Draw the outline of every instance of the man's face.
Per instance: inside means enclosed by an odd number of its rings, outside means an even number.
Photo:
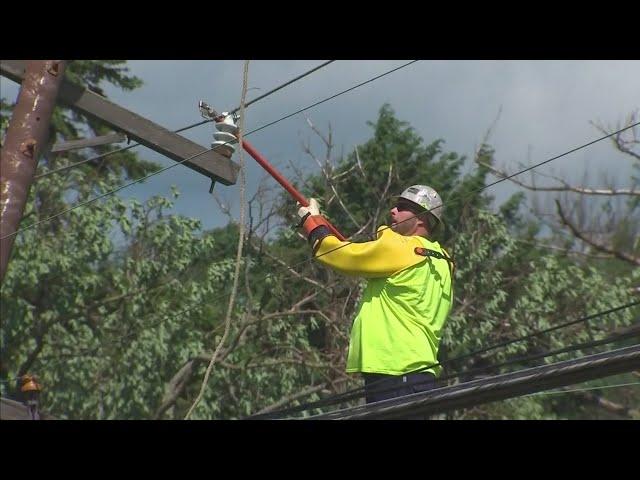
[[[423,210],[420,207],[412,202],[400,198],[390,210],[391,222],[391,227],[393,231],[402,235],[413,235],[415,232],[421,219],[415,216]]]

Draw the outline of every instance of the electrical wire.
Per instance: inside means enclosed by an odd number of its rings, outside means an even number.
[[[487,378],[479,379],[408,395],[399,401],[395,399],[351,407],[324,414],[314,415],[306,419],[369,419],[393,418],[410,412],[414,413],[429,414],[471,407],[482,403],[516,397],[527,391],[540,391],[553,387],[577,383],[631,371],[640,365],[640,344],[609,351],[546,365],[528,368]]]
[[[459,199],[453,199],[460,201],[471,198],[473,194],[479,193],[490,187],[533,169],[565,156],[569,154],[608,138],[621,132],[634,127],[640,125],[640,121],[636,123],[628,126],[609,134],[572,149],[566,152],[551,158],[529,167],[484,186],[478,189],[472,191],[466,196]],[[316,259],[345,247],[353,243],[352,241],[349,241],[344,244],[314,257]],[[412,216],[398,224],[411,220],[416,217],[440,207],[442,205],[439,205],[430,209]],[[390,226],[386,226],[378,230],[378,233],[390,228]],[[451,204],[452,200],[448,203]]]
[[[631,386],[636,386],[640,385],[640,382],[633,382],[629,383],[611,385],[607,385],[596,387],[591,387],[578,389],[560,390],[554,390],[538,392],[534,393],[523,395],[519,398],[530,397],[528,396],[548,395],[561,394],[579,392],[589,391],[596,390],[601,390],[613,388],[617,388]]]
[[[459,377],[464,374],[468,375],[494,368],[498,368],[516,363],[521,363],[584,348],[596,346],[635,337],[639,334],[635,332],[618,335],[601,340],[592,341],[548,352],[515,358],[499,364],[480,367],[469,371],[445,376],[438,379],[440,382]],[[418,373],[424,370],[452,363],[461,359],[475,356],[479,353],[484,353],[493,349],[498,348],[536,336],[581,322],[585,322],[624,309],[640,304],[640,300],[594,314],[544,330],[535,333],[530,335],[512,340],[508,342],[503,342],[444,361],[405,373],[405,374]],[[250,416],[246,418],[265,418],[277,415],[284,415],[310,409],[344,402],[362,397],[365,389],[364,385],[324,399],[294,407],[255,416]],[[381,384],[380,380],[369,385],[371,391],[377,393],[390,391],[396,388],[379,390],[370,387]]]
[[[34,176],[34,181],[49,175],[59,173],[79,166],[91,162],[101,159],[114,154],[128,150],[141,145],[140,143],[134,143],[134,144],[112,151],[69,165]],[[335,61],[336,60],[331,60],[317,66],[258,97],[252,100],[245,105],[245,108],[252,104],[257,102],[286,87]],[[213,121],[212,119],[207,119],[202,121],[201,121],[173,131],[173,133],[179,133]],[[234,113],[241,108],[237,107],[229,113]]]
[[[409,66],[414,63],[418,62],[418,60],[414,60],[386,72],[356,85],[331,96],[283,117],[277,120],[262,126],[256,129],[251,131],[251,134],[271,126],[282,121],[312,108],[335,98],[358,88],[404,68]]]
[[[496,184],[514,177],[520,174],[533,169],[581,149],[619,133],[630,128],[637,126],[640,122],[634,124],[602,137],[557,156],[546,160],[508,176],[506,176],[471,193],[477,193]],[[163,172],[179,164],[203,154],[210,150],[206,150],[180,162],[163,169],[157,171],[143,178],[120,187],[88,201],[75,206],[46,219],[28,226],[14,233],[16,234],[41,223],[45,222],[74,209],[88,204],[117,192],[134,184],[143,181],[152,176]],[[296,114],[306,110],[345,93],[365,84],[375,80],[395,71],[405,67],[416,62],[413,61],[406,64],[346,90],[326,99],[311,105],[263,126],[248,133],[247,135],[268,127],[277,123]],[[324,253],[325,255],[354,242],[347,242],[346,244]],[[313,258],[295,265],[292,268],[312,260]],[[211,120],[206,120],[192,126],[194,126],[206,123]],[[254,100],[255,101],[267,95],[267,94]],[[560,328],[560,325],[552,329]],[[131,148],[136,145],[134,145],[126,148]],[[87,161],[94,160],[96,158],[87,160]],[[117,153],[115,151],[108,154]],[[3,239],[11,235],[6,235]],[[184,129],[193,127],[191,126]],[[322,255],[318,255],[316,258]]]
[[[246,103],[244,107],[245,108],[272,94],[289,85],[301,79],[322,68],[334,62],[336,60],[330,60],[325,62],[283,84],[256,98]],[[240,105],[229,112],[231,114],[233,114],[240,110]]]
[[[89,200],[73,206],[44,219],[17,230],[0,238],[0,240],[13,236],[41,224],[52,220],[62,215],[81,207],[85,206],[145,180],[155,175],[162,173],[183,163],[213,150],[211,148],[170,165],[139,179],[121,186]],[[417,60],[408,63],[377,76],[348,89],[283,117],[260,127],[249,132],[244,135],[245,137],[259,131],[276,124],[290,117],[355,89],[403,68],[417,61]],[[216,145],[217,148],[222,145]],[[226,142],[225,145],[231,142]]]
[[[125,147],[104,153],[81,161],[39,174],[34,176],[34,180],[38,180],[45,177],[75,168],[81,165],[101,159],[111,155],[125,151],[141,145],[140,143],[135,143]],[[173,131],[173,133],[178,133],[195,127],[211,121],[212,120],[205,120]]]
[[[556,156],[546,160],[535,165],[522,170],[513,174],[508,177],[503,178],[497,181],[483,187],[471,193],[478,193],[489,187],[525,172],[544,164],[548,163],[553,160],[563,157],[569,153],[574,152],[580,149],[617,134],[625,130],[633,127],[640,123],[639,121],[638,123],[631,125],[612,133],[605,136],[599,138],[581,146],[573,149],[560,155]],[[113,191],[107,193],[88,201],[70,208],[58,214],[58,216],[63,214],[69,211],[92,202],[98,199],[103,198],[116,191],[124,189],[126,187],[144,180],[145,179],[140,179],[123,186]],[[323,255],[330,253],[346,246],[354,242],[348,242],[336,248],[315,257],[318,258]],[[294,268],[314,260],[311,258],[288,267],[293,269]],[[170,166],[153,173],[145,178],[149,178],[149,177],[162,172],[169,169],[178,164],[178,163]],[[51,219],[51,216],[49,218],[31,225],[14,233],[17,233],[32,226],[43,222]],[[273,272],[265,276],[264,280],[270,277],[279,272]],[[184,310],[187,311],[193,309],[196,305]],[[413,216],[404,221],[410,220],[416,216]],[[431,368],[437,365],[433,365],[425,368]],[[224,294],[219,297],[221,298],[227,295]],[[256,131],[256,130],[248,133],[247,135]],[[277,123],[277,121],[270,123],[272,124]],[[202,152],[195,156],[205,153]],[[467,197],[471,197],[470,193]],[[376,77],[380,79],[380,76]],[[259,127],[262,128],[267,128],[265,127]],[[187,161],[188,159],[182,160]],[[341,93],[345,93],[345,91]],[[217,300],[217,298],[213,300]]]
[[[543,161],[531,167],[522,170],[508,177],[499,180],[470,193],[468,196],[460,199],[455,199],[451,202],[449,204],[456,200],[460,201],[471,198],[472,194],[478,193],[489,187],[537,167],[564,156],[571,152],[574,152],[580,149],[617,134],[629,128],[636,126],[639,122],[637,124],[631,125],[588,143],[564,153]],[[322,254],[305,260],[287,267],[293,269],[320,257],[342,248],[354,242],[346,242],[345,244]],[[276,269],[276,271],[268,274],[262,279],[263,282],[275,275],[280,273],[279,269]],[[182,311],[184,312],[191,310],[202,303],[201,301],[200,303],[186,309]],[[399,222],[399,224],[412,219],[418,215],[414,215],[403,221]],[[225,297],[226,293],[212,300],[218,300]],[[385,227],[379,231],[381,231],[391,227]],[[430,368],[437,365],[432,365]],[[421,215],[425,212],[418,214]]]
[[[321,257],[345,247],[356,242],[348,241],[343,244],[335,248],[323,253],[294,264],[287,266],[287,268],[294,269]],[[449,202],[450,204],[456,201],[462,201],[471,198],[473,195],[482,191],[489,187],[508,179],[509,178],[505,178],[486,186],[471,192],[465,197],[455,199]],[[576,148],[569,151],[572,152],[593,144],[597,141],[600,141],[636,125],[634,124],[593,141]],[[538,166],[548,163],[552,160],[560,158],[566,155],[568,152],[562,153],[564,154],[559,155],[516,173],[510,176],[512,177],[530,170]],[[275,271],[272,272],[263,277],[261,281],[263,282],[285,270],[284,267],[276,267]],[[422,215],[426,212],[422,212],[397,223],[398,224],[411,220],[419,215]],[[218,300],[225,297],[226,293],[212,300]],[[392,227],[387,226],[380,229],[379,232],[383,231]]]

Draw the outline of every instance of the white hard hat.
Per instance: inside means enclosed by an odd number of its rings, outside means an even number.
[[[404,190],[397,198],[403,198],[417,204],[418,205],[428,211],[441,222],[443,222],[443,203],[441,198],[437,192],[431,187],[423,185],[413,185]]]

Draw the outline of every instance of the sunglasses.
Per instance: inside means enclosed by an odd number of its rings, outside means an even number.
[[[419,207],[419,206],[411,204],[412,203],[402,202],[397,202],[394,206],[399,212],[408,211],[415,214],[418,214],[424,211],[424,210]]]

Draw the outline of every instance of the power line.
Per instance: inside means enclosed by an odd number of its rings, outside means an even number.
[[[111,151],[68,165],[52,170],[34,176],[34,181],[44,177],[78,167],[78,166],[104,158],[108,156],[128,150],[141,145],[140,143],[136,143]],[[205,120],[174,131],[172,133],[178,133],[211,121],[212,120]]]
[[[245,104],[245,108],[258,101],[270,95],[291,84],[301,79],[322,68],[330,64],[336,60],[331,60],[319,65],[312,69],[273,89],[266,93],[250,101]],[[233,114],[240,110],[240,105],[228,113]]]
[[[0,240],[15,235],[33,227],[49,221],[59,216],[113,194],[137,183],[139,183],[153,176],[163,172],[210,151],[214,149],[208,149],[150,174],[140,179],[131,182],[92,199],[88,200],[42,220],[29,225],[3,237],[0,237]],[[384,73],[341,92],[297,111],[292,114],[287,115],[277,120],[246,133],[244,137],[273,125],[303,111],[307,110],[311,108],[355,89],[416,62],[417,61],[413,61]],[[199,123],[201,124],[211,120],[207,120]]]
[[[625,127],[617,131],[602,137],[576,148],[535,165],[522,170],[510,176],[511,177],[520,174],[556,159],[560,158],[571,152],[573,152],[607,138],[640,124],[640,121],[638,123]],[[289,266],[288,268],[293,269],[310,262],[316,259],[345,247],[356,242],[350,241],[346,242],[346,243],[324,253]],[[449,204],[455,201],[460,201],[471,198],[472,195],[480,192],[500,182],[509,179],[505,178],[498,181],[471,192],[465,197],[455,199],[451,202]],[[278,268],[276,271],[268,274],[261,280],[264,281],[281,272]],[[412,216],[405,220],[397,223],[399,224],[410,220],[425,213],[424,212]],[[223,294],[210,301],[217,300],[227,295]],[[380,232],[390,228],[389,225],[379,230]],[[257,128],[250,133],[252,133],[258,130]]]
[[[481,367],[464,372],[445,376],[438,379],[439,382],[459,377],[463,374],[469,375],[494,368],[498,368],[516,363],[521,363],[527,361],[534,360],[567,352],[614,342],[637,336],[637,332],[630,332],[601,340],[588,342],[564,348],[523,357],[514,358],[500,364]],[[278,414],[283,415],[290,413],[294,413],[312,408],[326,406],[344,402],[362,397],[364,391],[364,387],[359,387],[330,397],[306,404],[260,415],[252,418],[271,416]],[[477,352],[472,352],[469,354],[463,355],[447,361],[437,363],[425,368],[431,368],[445,364],[476,354]],[[392,390],[393,389],[373,390],[379,393]],[[370,387],[380,384],[381,381],[370,383]],[[611,311],[600,312],[600,317],[611,312]],[[418,373],[421,369],[415,371],[406,373]],[[593,315],[585,319],[594,319]],[[483,349],[478,352],[484,352],[487,349]],[[540,335],[545,332],[539,332]],[[520,341],[519,338],[514,341]],[[622,306],[628,308],[628,306]]]
[[[125,151],[141,145],[140,143],[134,143],[134,144],[112,151],[69,165],[34,176],[34,180],[40,179],[49,175],[59,173],[79,166],[86,163],[95,161],[117,153]],[[245,104],[245,108],[252,104],[257,102],[307,76],[333,62],[335,60],[330,60],[294,78]],[[177,133],[214,121],[211,119],[207,119],[173,131],[173,133]],[[234,113],[240,109],[239,105],[230,113]]]
[[[637,336],[637,334],[628,334],[610,337],[596,341],[585,342],[567,347],[524,357],[518,357],[502,363],[478,368],[442,377],[437,379],[439,383],[455,378],[459,378],[465,375],[469,375],[490,369],[494,369],[506,366],[554,356],[564,353],[591,348],[595,346],[606,345]],[[276,411],[259,415],[247,417],[252,419],[265,418],[273,418],[275,414],[285,415],[289,413],[294,413],[337,404],[361,398],[364,394],[356,392],[354,388],[354,393],[338,398],[329,398],[294,407],[281,411]],[[373,393],[384,393],[394,391],[398,387],[384,387],[370,390]],[[422,385],[429,382],[428,381],[412,383],[415,386]],[[409,396],[409,395],[394,398],[398,399]],[[446,385],[438,388],[446,388]]]
[[[308,106],[288,115],[277,120],[252,131],[251,133],[256,132],[273,125],[277,123],[316,106],[326,102],[351,91],[355,89],[379,79],[385,76],[395,72],[408,66],[420,60],[414,60],[386,72],[361,83],[340,92],[332,96]]]
[[[544,330],[520,337],[518,339],[501,342],[492,346],[467,354],[466,354],[447,361],[457,361],[462,358],[466,358],[472,355],[476,355],[479,353],[484,353],[488,351],[531,338],[542,334],[551,332],[561,328],[565,328],[569,326],[584,322],[625,309],[635,306],[640,304],[640,299],[627,304],[581,318],[577,320],[567,322]]]
[[[527,168],[508,177],[503,178],[476,191],[479,192],[496,184],[544,164],[573,152],[616,134],[629,128],[631,128],[639,124],[640,122],[624,128],[618,131],[571,150],[563,154]],[[247,135],[272,125],[303,111],[354,89],[392,72],[416,62],[413,61],[368,81],[351,88],[296,112],[250,132]],[[16,233],[53,218],[56,216],[61,215],[71,210],[87,204],[123,189],[129,186],[142,181],[154,175],[162,172],[176,165],[171,165],[171,166],[153,173],[148,176],[121,187],[77,206],[59,213],[54,216],[20,230]],[[325,252],[323,255],[330,253],[353,242],[348,242],[348,243],[328,252]],[[310,259],[293,266],[296,266],[307,262],[313,260],[313,258]],[[209,149],[194,156],[202,155]],[[208,121],[200,122],[200,124],[205,123]],[[269,278],[268,274],[265,278]]]
[[[471,192],[465,197],[456,200],[470,199],[473,194],[478,193],[492,186],[533,169],[586,147],[617,134],[630,128],[632,128],[640,124],[640,121],[619,130],[582,145],[562,154],[556,156],[524,169],[511,175]],[[336,251],[353,243],[351,240],[342,245],[321,254],[289,267],[292,268],[302,265],[312,260]],[[408,373],[416,373],[440,365],[439,361],[438,363]],[[419,215],[425,214],[422,212],[414,215],[403,221],[397,223],[402,223],[410,220]],[[389,225],[377,231],[378,233],[390,228]],[[365,387],[360,387],[352,391],[363,391]],[[382,382],[382,379],[377,382],[373,382],[371,385]],[[273,274],[268,274],[264,279],[268,278]],[[437,207],[427,210],[429,212]],[[348,394],[350,392],[346,392],[340,395]]]
[[[334,412],[312,416],[308,419],[388,419],[417,414],[428,415],[475,406],[480,404],[502,400],[555,387],[578,383],[630,371],[640,366],[640,344],[576,359],[530,368],[485,379],[481,379],[410,395],[399,401],[395,399],[349,408]]]
[[[10,234],[0,237],[0,239],[4,239],[22,232],[41,224],[48,222],[62,215],[106,197],[118,192],[130,186],[143,181],[153,176],[161,173],[183,163],[206,153],[213,149],[208,149],[204,151],[173,164],[158,170],[140,179],[131,182],[86,201],[80,203],[39,221],[33,223]]]
[[[565,153],[539,163],[531,167],[525,169],[510,176],[511,177],[518,175],[524,172],[532,169],[543,164],[548,163],[553,160],[559,158],[566,155],[567,153],[576,151],[587,146],[616,134],[629,128],[632,128],[640,122],[637,123],[624,128],[605,136],[581,146],[573,149]],[[78,205],[64,211],[56,215],[61,215],[75,208],[82,206],[109,195],[116,191],[124,189],[126,187],[144,180],[145,179],[141,179],[120,187],[114,191],[108,192],[101,196]],[[476,193],[507,179],[508,178],[504,178],[500,180],[477,190],[476,192],[470,192],[472,193]],[[178,164],[175,164],[170,166],[153,173],[145,178],[149,178],[149,177],[162,172]],[[304,261],[289,267],[289,268],[293,268],[309,262],[313,260],[313,257]],[[323,255],[330,253],[349,244],[354,242],[349,242],[325,253]],[[205,302],[201,302],[187,308],[183,312],[189,311],[199,305],[203,304]],[[264,277],[264,280],[272,276],[279,272],[274,272],[269,274]],[[209,301],[217,300],[218,298],[222,298],[227,295],[224,294]],[[14,233],[17,233],[28,228],[36,224],[33,224],[29,226]],[[37,223],[43,223],[43,222],[51,219],[51,216],[49,218]],[[256,130],[248,133],[247,135],[256,131]],[[414,217],[411,217],[405,221],[407,221]],[[199,155],[203,154],[205,152],[201,152]],[[467,198],[472,197],[469,194]],[[426,368],[431,368],[436,365],[435,365]],[[259,128],[265,128],[264,126]],[[320,257],[320,255],[314,258]],[[277,123],[277,121],[272,123]],[[189,159],[185,159],[185,161]]]
[[[556,159],[560,158],[571,152],[574,152],[580,149],[617,134],[627,129],[632,128],[640,123],[639,121],[638,123],[625,127],[619,130],[582,145],[562,154],[551,158],[515,173],[509,177],[510,178],[525,172]],[[347,242],[347,243],[315,257],[312,257],[303,261],[287,267],[292,269],[312,261],[313,259],[330,253],[355,242]],[[453,199],[460,201],[471,197],[472,194],[478,193],[489,187],[508,179],[508,178],[503,178],[491,184],[471,192],[465,197],[458,199]],[[93,199],[73,207],[57,215],[60,215],[80,206],[90,203],[97,200]],[[178,164],[175,164],[158,171],[144,178],[157,174]],[[206,302],[199,302],[183,311],[188,311]],[[263,281],[280,272],[276,271],[266,275],[263,279]],[[128,186],[141,181],[145,179],[141,179],[119,188],[120,190]],[[213,299],[207,301],[214,301],[225,297],[226,293]],[[114,192],[107,192],[107,193],[97,198],[98,199],[104,197]],[[245,136],[258,130],[266,127],[260,127],[260,128],[252,131],[245,135]],[[31,227],[31,225],[14,233],[17,233]],[[412,216],[404,221],[409,221],[416,216]],[[379,231],[382,231],[391,227],[386,227]],[[436,364],[426,368],[431,368],[439,364]],[[47,221],[47,218],[39,223]],[[375,77],[379,78],[385,74]],[[365,82],[358,85],[362,85],[368,82]],[[272,124],[277,123],[277,121],[271,123]],[[205,152],[201,152],[199,155]],[[403,65],[407,66],[408,64]],[[347,92],[345,91],[341,93]],[[189,160],[187,159],[183,161]]]
[[[483,371],[495,369],[510,365],[527,362],[578,350],[587,349],[633,338],[638,337],[639,332],[634,331],[611,335],[599,340],[594,340],[572,345],[549,351],[513,358],[497,364],[483,366],[466,371],[462,371],[458,373],[451,374],[438,379],[442,381],[460,377],[464,375],[472,375]]]
[[[633,382],[629,383],[611,385],[608,385],[596,387],[591,387],[578,389],[562,390],[557,390],[537,392],[521,396],[520,398],[532,396],[561,394],[587,391],[608,389],[613,388],[617,388],[631,386],[635,386],[640,385],[640,382]]]
[[[455,201],[459,202],[463,200],[470,199],[474,194],[479,193],[488,188],[501,182],[509,179],[533,169],[586,147],[634,127],[640,125],[640,121],[636,123],[628,126],[594,140],[556,156],[524,169],[509,176],[470,192],[467,196],[452,200],[449,205]],[[316,259],[350,245],[356,242],[348,241],[343,244],[333,249],[300,262],[288,267],[292,269],[310,262]],[[422,212],[397,223],[399,224],[411,220],[417,216],[425,214]],[[265,276],[263,280],[267,279],[279,272],[273,272]],[[392,227],[386,226],[377,231],[381,232]],[[264,126],[249,133],[252,133],[266,127]],[[398,69],[413,63],[413,61],[398,68]],[[435,207],[426,211],[428,212],[439,207]],[[279,121],[278,120],[266,126],[270,125]],[[376,78],[383,76],[383,74]],[[288,117],[283,117],[283,119]],[[217,298],[222,298],[223,296]]]
[[[638,121],[637,123],[630,125],[619,130],[582,145],[578,147],[574,148],[569,151],[556,156],[524,169],[520,171],[477,189],[472,191],[465,197],[459,199],[455,199],[451,202],[449,204],[456,200],[460,201],[471,198],[473,194],[477,194],[490,187],[545,164],[574,152],[608,138],[640,124]],[[345,247],[353,243],[352,241],[349,241],[344,244],[337,247],[322,254],[315,256],[316,259]],[[412,216],[403,221],[397,223],[399,224],[411,220],[416,217],[425,213],[430,212],[439,206],[433,207],[433,208]],[[378,233],[390,228],[390,226],[386,226],[378,231]]]
[[[466,358],[530,338],[536,336],[581,322],[585,322],[621,310],[640,304],[640,300],[583,317],[577,320],[572,321],[540,331],[507,342],[503,342],[444,361],[405,373],[406,374],[415,373],[432,368],[455,362],[463,358]],[[335,404],[361,397],[365,387],[358,387],[351,390],[320,400],[299,406],[268,413],[254,417],[250,416],[249,418],[265,417],[280,414],[282,415],[310,409],[311,408]],[[567,347],[569,350],[561,349],[556,351],[533,355],[534,356],[513,359],[501,364],[478,368],[468,372],[462,372],[466,374],[473,373],[492,368],[496,368],[533,359],[544,358],[545,355],[554,355],[567,352],[573,347]],[[579,345],[577,349],[600,345],[607,342],[617,341],[638,335],[635,331],[610,339],[600,340]],[[457,374],[438,379],[441,381],[461,376]],[[371,383],[372,387],[380,383],[380,381]]]
[[[99,196],[60,212],[38,222],[31,224],[1,238],[2,239],[15,235],[40,224],[47,222],[59,216],[86,205],[124,189],[128,187],[183,163],[207,152],[213,149],[209,149],[187,158],[139,179],[124,185]],[[635,123],[573,149],[560,155],[551,158],[532,166],[471,192],[466,198],[470,198],[472,194],[479,193],[485,189],[549,162],[586,147],[636,126],[640,124],[640,122]],[[297,111],[268,124],[262,126],[245,134],[246,136],[268,127],[294,115],[341,95],[414,63],[418,61],[416,60],[405,64],[325,99]],[[291,268],[345,247],[355,242],[348,242],[329,251],[293,266]],[[415,217],[410,217],[404,221],[408,221]],[[211,120],[206,120],[198,124],[205,123]],[[392,227],[384,227],[381,231]]]
[[[437,378],[441,382],[465,375],[470,375],[485,371],[504,367],[510,365],[527,362],[574,351],[591,348],[637,337],[640,335],[640,331],[633,329],[630,331],[612,335],[600,340],[594,340],[572,345],[554,350],[523,356],[513,358],[501,363],[490,365],[486,365],[469,370],[451,374]],[[486,350],[480,350],[471,354],[463,355],[450,360],[443,361],[442,364],[448,364]],[[390,391],[395,388],[381,390],[373,389],[372,391],[377,393]],[[521,337],[514,341],[514,343],[525,339]],[[602,312],[601,316],[613,312]],[[539,334],[546,333],[551,330],[536,333]],[[495,349],[504,345],[494,345]],[[588,317],[581,320],[588,320]],[[416,385],[422,384],[419,381]],[[417,372],[407,372],[411,374]],[[570,325],[564,324],[565,327]],[[375,385],[375,382],[370,385]]]
[[[623,334],[610,336],[600,340],[585,342],[558,349],[520,357],[516,357],[504,362],[497,364],[484,366],[473,369],[467,371],[463,371],[438,378],[438,382],[442,382],[456,378],[475,374],[480,372],[504,367],[509,365],[525,363],[532,361],[575,351],[592,348],[597,346],[606,345],[639,336],[637,332],[629,332]],[[384,393],[396,390],[397,386],[396,387],[384,388],[373,389],[371,393]],[[360,398],[362,394],[357,395],[355,394],[348,399],[350,400]],[[422,385],[428,382],[417,382],[413,385]],[[347,400],[343,399],[339,402],[332,402],[329,404],[341,403]]]
[[[510,176],[511,177],[515,176],[537,167],[564,156],[570,152],[574,152],[580,149],[619,133],[627,129],[631,128],[640,123],[640,122],[624,128],[593,141],[576,148],[535,165],[522,170]],[[337,250],[353,243],[351,240],[343,245],[324,253],[289,266],[288,268],[293,269],[310,262],[313,260]],[[471,198],[473,194],[478,193],[489,187],[508,179],[505,178],[498,181],[471,192],[465,197],[458,199],[454,199],[451,203],[455,201],[459,201]],[[264,281],[281,272],[278,268],[276,271],[268,274],[261,280]],[[225,293],[209,301],[214,301],[224,297],[228,294]],[[412,219],[418,215],[414,215],[405,220],[397,223],[402,223]],[[390,228],[388,226],[380,230],[381,231]],[[250,133],[257,131],[256,129]]]
[[[557,156],[551,158],[510,175],[470,193],[478,193],[492,186],[521,174],[586,147],[640,124],[640,121],[612,133],[599,138]],[[418,61],[414,60],[359,84],[341,92],[281,118],[275,121],[248,132],[245,136],[251,134],[275,124],[283,120],[341,95],[410,65]],[[45,222],[74,209],[82,206],[126,188],[136,183],[139,183],[152,176],[205,153],[210,149],[182,161],[153,173],[143,178],[125,185],[93,199],[73,207],[41,221],[28,226],[13,233],[13,235],[39,224]],[[298,77],[271,91],[264,95],[253,100],[248,103],[252,103],[317,70],[332,62],[328,61]],[[316,258],[330,253],[355,242],[348,242],[343,245],[315,257]],[[208,119],[176,131],[177,132],[212,121]],[[305,263],[310,260],[306,260],[299,264],[295,264],[291,268]],[[120,150],[121,151],[137,145],[133,145]],[[415,217],[411,217],[404,221],[410,220]],[[100,156],[86,161],[94,160]],[[107,153],[109,154],[118,152],[117,151]],[[471,198],[470,194],[465,198]],[[3,239],[11,235],[6,235]],[[384,227],[387,229],[392,227]]]
[[[558,155],[515,173],[508,177],[499,180],[483,187],[470,192],[466,197],[455,199],[448,204],[450,204],[457,200],[459,202],[466,199],[470,199],[474,195],[490,187],[508,179],[554,160],[603,140],[635,126],[640,124],[640,122],[628,126],[582,145],[562,154]],[[353,241],[348,241],[343,244],[335,248],[328,251],[292,265],[287,267],[293,269],[310,262],[313,260],[338,250],[354,243]],[[424,212],[412,216],[403,221],[397,223],[399,224],[411,220],[419,215],[423,215]],[[280,272],[278,270],[266,275],[263,279],[263,281]],[[381,232],[392,227],[387,226],[377,232]],[[223,295],[214,299],[223,298]]]

